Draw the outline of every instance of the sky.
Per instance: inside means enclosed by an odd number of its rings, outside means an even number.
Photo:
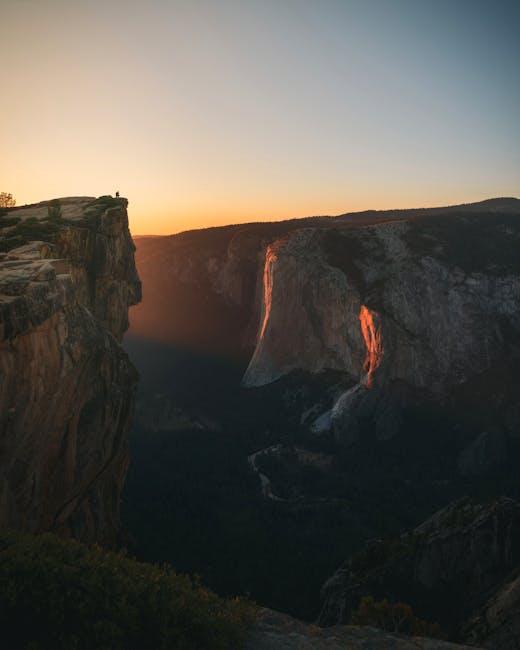
[[[0,103],[0,191],[12,192],[19,204],[66,196],[114,194],[116,190],[128,198],[132,234],[168,234],[188,229],[239,222],[342,213],[355,210],[440,205],[474,201],[495,196],[520,196],[520,2],[514,0],[35,0],[0,0],[0,71],[4,89]]]

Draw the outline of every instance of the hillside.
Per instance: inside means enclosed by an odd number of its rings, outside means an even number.
[[[199,570],[212,587],[223,593],[250,593],[259,603],[312,621],[319,614],[319,588],[340,563],[370,538],[396,535],[417,525],[435,511],[466,495],[481,499],[520,496],[516,472],[520,431],[519,391],[520,200],[494,199],[480,203],[434,209],[359,213],[283,223],[247,224],[137,240],[136,261],[145,283],[144,302],[131,312],[131,326],[126,345],[142,374],[132,446],[141,461],[131,468],[126,494],[125,517],[144,558],[177,559],[185,570]],[[161,527],[160,541],[143,532],[150,527]]]

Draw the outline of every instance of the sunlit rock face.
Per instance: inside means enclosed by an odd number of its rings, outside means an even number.
[[[243,224],[190,231],[171,236],[136,238],[136,259],[140,276],[146,289],[142,302],[132,310],[129,337],[153,341],[197,353],[238,361],[246,367],[254,348],[262,303],[265,251],[270,243],[307,223],[321,223],[324,219],[312,218],[274,223],[261,223]]]
[[[326,369],[342,370],[357,377],[365,361],[365,349],[359,324],[360,296],[355,286],[341,270],[329,265],[319,244],[320,231],[305,229],[268,246],[263,274],[263,299],[261,319],[256,348],[244,378],[244,384],[251,387],[263,385],[273,381],[295,369],[317,372]]]
[[[113,542],[118,529],[120,492],[128,464],[126,436],[132,416],[137,373],[119,344],[128,325],[128,306],[139,301],[141,289],[134,263],[134,247],[128,228],[125,199],[79,197],[47,202],[13,210],[0,217],[0,525],[31,531],[51,530],[90,541]]]
[[[486,431],[485,444],[461,453],[459,465],[463,474],[473,476],[503,458],[504,447],[496,437],[520,431],[520,411],[516,397],[520,388],[518,344],[520,311],[520,200],[496,199],[477,204],[421,210],[356,213],[335,218],[322,217],[278,223],[247,224],[182,233],[174,236],[138,239],[137,258],[146,291],[144,301],[132,311],[131,337],[156,341],[217,358],[233,358],[244,368],[243,385],[253,388],[269,384],[298,370],[315,375],[327,370],[342,373],[349,391],[330,405],[329,413],[317,412],[320,432],[327,421],[339,442],[351,444],[359,440],[368,421],[378,440],[387,440],[403,430],[403,408],[427,404],[459,411],[452,420],[473,419],[467,445]],[[493,450],[494,459],[482,460],[483,448]]]
[[[520,210],[515,199],[508,204],[492,208],[394,220],[386,223],[303,229],[269,245],[265,257],[262,313],[255,350],[244,378],[245,386],[257,386],[269,383],[296,369],[315,373],[325,369],[341,370],[351,376],[354,386],[336,402],[330,417],[338,439],[351,443],[359,437],[359,420],[373,419],[377,438],[388,438],[398,431],[402,404],[425,398],[440,403],[449,402],[458,391],[465,400],[473,382],[490,381],[488,394],[479,394],[480,405],[497,407],[503,402],[509,418],[508,431],[518,431],[520,422],[505,381],[498,387],[491,376],[498,371],[518,382],[520,323]],[[472,473],[471,458],[479,456],[468,452],[462,462],[467,473]]]

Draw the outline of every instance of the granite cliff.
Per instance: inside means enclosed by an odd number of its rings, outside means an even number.
[[[125,199],[77,197],[56,200],[4,211],[0,216],[0,525],[31,532],[48,530],[90,541],[113,543],[118,530],[120,494],[128,463],[127,434],[132,416],[137,373],[119,344],[128,325],[128,307],[140,300],[141,288],[134,262],[134,247],[129,231]]]
[[[496,199],[474,204],[434,209],[357,213],[333,218],[319,217],[272,224],[250,224],[185,233],[171,237],[142,239],[138,243],[138,262],[149,289],[146,303],[134,310],[131,333],[202,352],[237,359],[244,367],[243,386],[252,388],[266,386],[299,372],[316,377],[331,371],[342,376],[343,389],[334,391],[328,402],[311,404],[300,414],[307,428],[317,434],[331,433],[342,446],[356,444],[369,433],[377,440],[390,440],[407,429],[407,421],[419,411],[432,411],[457,427],[457,472],[473,476],[500,466],[520,429],[520,410],[516,396],[520,385],[519,368],[520,306],[520,200]]]
[[[311,622],[319,614],[319,588],[335,568],[369,539],[399,535],[465,494],[477,499],[520,498],[517,474],[520,454],[520,200],[504,198],[445,208],[359,213],[278,223],[245,224],[137,240],[136,262],[147,287],[145,301],[134,310],[128,344],[145,379],[141,386],[136,450],[142,463],[133,467],[127,502],[133,501],[126,521],[139,521],[139,529],[161,528],[161,547],[141,536],[151,556],[174,562],[184,552],[187,568],[209,576],[218,591],[228,588],[231,573],[235,591],[246,590],[258,602]],[[475,619],[473,630],[487,628],[502,619],[503,604],[515,595],[517,582],[511,566],[510,586],[484,596],[468,615]],[[200,521],[213,521],[216,512],[220,525],[207,525],[208,542],[195,561],[190,554],[200,538],[200,530],[182,542],[177,533],[178,512],[205,511]],[[184,498],[166,516],[157,504],[180,488]],[[227,557],[233,546],[233,565],[244,567],[235,572],[206,557]],[[211,447],[210,459],[196,450],[196,439]],[[197,482],[198,498],[191,492],[195,470],[205,479]],[[235,526],[245,509],[251,516],[245,526]],[[423,610],[422,617],[434,624],[436,616]],[[142,500],[142,485],[150,490]]]
[[[268,246],[265,257],[262,312],[255,350],[243,380],[248,387],[270,383],[296,369],[314,373],[329,369],[341,371],[352,378],[353,387],[342,394],[316,426],[328,425],[345,445],[358,441],[363,421],[372,420],[376,437],[383,439],[396,435],[401,425],[403,404],[417,400],[441,403],[447,409],[453,396],[496,372],[511,376],[511,383],[517,384],[520,290],[520,207],[514,202],[489,210],[429,216],[355,227],[304,228]],[[498,390],[479,395],[480,410],[500,409],[501,415],[488,425],[514,436],[520,428],[518,404],[507,383]],[[461,471],[478,471],[478,452],[469,450],[460,460]]]
[[[490,503],[482,504],[463,499],[446,507],[415,528],[394,539],[376,539],[367,544],[363,551],[350,558],[325,584],[322,591],[324,603],[319,621],[323,625],[335,625],[349,621],[361,598],[368,595],[394,602],[411,603],[415,612],[433,617],[450,637],[476,646],[504,650],[516,649],[520,632],[520,595],[518,577],[518,567],[520,563],[520,504],[512,499],[501,498]]]

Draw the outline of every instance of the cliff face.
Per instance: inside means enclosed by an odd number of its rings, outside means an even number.
[[[503,494],[518,499],[518,460],[520,452],[520,200],[502,199],[448,208],[359,214],[301,220],[287,224],[248,224],[139,240],[137,259],[148,289],[131,331],[136,339],[150,337],[155,345],[141,340],[140,368],[158,380],[149,395],[142,395],[142,429],[208,428],[207,421],[244,443],[235,467],[253,471],[251,491],[268,499],[274,529],[289,537],[285,558],[275,567],[286,594],[275,605],[305,618],[317,613],[319,585],[363,540],[397,534],[412,527],[436,510],[467,494],[493,499]],[[258,602],[269,602],[262,592],[265,572],[272,571],[272,552],[257,553],[258,576],[251,590]],[[221,361],[227,355],[241,360],[224,382]],[[298,577],[313,567],[303,586],[283,570],[299,561]],[[147,414],[158,414],[157,403],[166,417],[151,423]],[[317,558],[315,550],[328,539],[327,553]],[[191,378],[190,389],[183,394],[179,379]],[[457,557],[457,546],[448,546],[444,558]],[[176,358],[190,346],[199,356]]]
[[[368,387],[400,380],[435,393],[443,392],[447,385],[461,383],[471,375],[485,371],[503,352],[504,331],[509,327],[519,332],[520,267],[515,258],[520,246],[520,223],[515,219],[476,216],[451,223],[392,223],[341,230],[303,230],[269,247],[265,262],[263,318],[254,355],[244,380],[249,386],[269,383],[296,367],[314,372],[326,367],[344,370]],[[495,250],[485,251],[474,248],[464,261],[464,246],[476,246],[472,239],[478,239],[481,246],[488,245]],[[448,256],[444,250],[448,244],[461,247],[456,256]],[[448,239],[460,236],[458,243]]]
[[[462,430],[456,453],[458,470],[464,476],[478,475],[499,466],[508,455],[509,441],[519,438],[520,410],[516,396],[520,387],[520,315],[520,200],[498,199],[476,204],[435,209],[362,213],[333,218],[322,217],[275,224],[250,224],[185,233],[173,237],[145,239],[139,242],[139,264],[148,286],[147,301],[134,312],[131,333],[212,355],[234,357],[244,365],[243,385],[252,388],[267,385],[298,371],[317,376],[326,370],[341,374],[346,388],[328,404],[313,404],[314,421],[306,414],[306,424],[316,433],[331,432],[339,443],[350,447],[369,435],[382,442],[403,432],[413,410],[432,410]]]
[[[166,237],[141,237],[136,239],[139,273],[146,288],[145,301],[132,310],[131,336],[178,346],[196,352],[238,360],[246,365],[254,348],[261,305],[263,262],[266,248],[270,242],[300,227],[303,223],[321,223],[321,218],[273,223],[257,223],[186,232]]]
[[[215,352],[220,348],[248,361],[243,385],[253,387],[268,384],[296,369],[316,373],[326,369],[342,371],[365,389],[402,383],[438,396],[486,371],[510,355],[511,335],[519,332],[520,269],[518,252],[520,243],[520,200],[498,199],[471,205],[436,209],[361,213],[334,218],[312,218],[279,223],[249,224],[189,232],[170,237],[144,238],[138,241],[139,266],[148,288],[147,302],[133,311],[132,334]]]
[[[473,503],[467,499],[450,505],[413,530],[394,540],[375,540],[367,545],[363,552],[354,556],[327,581],[323,588],[324,605],[320,618],[321,624],[332,625],[347,621],[363,596],[371,595],[379,599],[387,598],[391,602],[408,602],[417,614],[426,614],[441,624],[445,631],[474,645],[505,650],[517,648],[520,601],[517,569],[520,559],[520,505],[511,499],[503,498],[485,505]]]
[[[31,531],[51,530],[90,541],[113,542],[118,525],[120,493],[128,462],[126,436],[132,415],[137,373],[119,344],[128,325],[128,307],[140,300],[140,284],[134,264],[134,247],[129,231],[125,200],[81,197],[43,203],[12,210],[0,218],[0,525]]]
[[[330,265],[320,245],[320,239],[324,231],[317,229],[304,229],[268,245],[263,273],[262,312],[256,347],[244,378],[244,385],[252,387],[272,382],[293,370],[299,369],[314,373],[325,369],[342,370],[353,376],[359,375],[364,362],[365,350],[359,320],[361,305],[359,293],[341,270]]]
[[[511,387],[518,384],[520,321],[520,210],[516,202],[496,210],[465,212],[367,225],[305,228],[269,245],[265,254],[262,313],[255,350],[244,378],[245,385],[253,387],[270,383],[296,369],[314,373],[330,368],[350,375],[353,386],[334,403],[328,417],[337,439],[348,445],[358,441],[363,423],[371,420],[377,439],[389,439],[399,431],[403,405],[427,401],[451,408],[456,400],[461,405],[480,381],[490,380],[496,390],[478,394],[479,410],[493,408],[494,425],[515,436],[520,428],[518,405]],[[460,461],[463,472],[477,471],[483,455],[476,449],[467,451]],[[503,375],[499,386],[489,379],[497,372]]]
[[[463,626],[462,635],[472,645],[479,643],[484,647],[499,650],[516,650],[520,636],[520,578],[519,571],[517,570],[493,592],[489,599]]]

